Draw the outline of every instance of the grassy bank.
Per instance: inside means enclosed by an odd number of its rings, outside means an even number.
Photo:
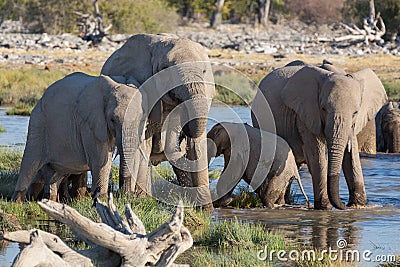
[[[276,250],[284,249],[288,249],[290,245],[286,245],[285,239],[281,234],[269,232],[261,225],[246,223],[236,219],[221,221],[217,219],[210,220],[210,215],[194,208],[186,208],[185,211],[184,223],[188,228],[192,234],[194,241],[194,246],[179,257],[176,262],[181,263],[190,264],[190,266],[262,266],[263,262],[257,259],[257,251],[263,249],[265,245]],[[36,227],[48,231],[55,232],[63,238],[68,240],[69,245],[79,248],[85,247],[85,245],[70,238],[73,236],[69,229],[61,225],[48,226],[54,223],[43,221],[49,219],[39,207],[36,203],[21,204],[11,203],[4,200],[0,200],[0,207],[4,212],[15,215],[19,219],[22,229]],[[143,222],[148,232],[154,230],[169,219],[176,208],[160,203],[153,199],[136,199],[122,196],[114,200],[118,210],[123,214],[124,205],[129,203],[135,213]],[[100,221],[99,217],[92,205],[91,199],[85,198],[84,200],[72,202],[70,205],[76,209],[83,215],[95,221]],[[5,222],[1,226],[8,226]]]

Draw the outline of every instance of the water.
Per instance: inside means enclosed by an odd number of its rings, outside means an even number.
[[[361,157],[368,201],[366,209],[339,211],[317,211],[298,208],[284,208],[275,210],[259,209],[242,210],[224,209],[217,209],[213,215],[219,218],[231,218],[235,217],[261,223],[268,229],[281,232],[294,242],[305,248],[314,247],[320,249],[337,248],[336,244],[339,239],[344,239],[347,243],[346,248],[359,250],[362,254],[366,249],[372,252],[371,259],[378,255],[389,255],[393,254],[400,255],[400,155],[379,154],[375,157]],[[5,108],[0,108],[0,124],[6,129],[6,133],[0,133],[0,146],[15,147],[22,148],[26,138],[28,118],[17,116],[5,116]],[[251,122],[249,109],[245,107],[235,107],[213,106],[210,112],[210,119],[207,127],[208,131],[217,121]],[[10,266],[14,257],[19,252],[18,245],[10,243],[0,251],[0,266]],[[313,195],[311,177],[306,168],[300,171],[305,190],[312,203]],[[343,176],[340,185],[340,194],[344,201],[347,201],[348,197],[345,181]],[[210,169],[223,169],[223,159],[220,157],[213,160]],[[375,266],[378,262],[368,262],[362,261],[356,265],[363,266]],[[297,203],[303,203],[304,199],[297,189],[295,196]]]

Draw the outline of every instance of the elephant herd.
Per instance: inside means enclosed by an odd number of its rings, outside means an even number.
[[[295,61],[270,73],[262,80],[251,106],[253,125],[222,122],[214,126],[207,134],[206,129],[208,114],[215,91],[213,75],[207,52],[201,45],[187,39],[168,34],[137,34],[128,39],[124,45],[110,56],[102,68],[100,76],[92,76],[82,73],[73,73],[54,83],[45,92],[33,110],[30,118],[27,141],[16,186],[12,200],[21,201],[28,197],[37,198],[41,190],[44,197],[55,200],[67,191],[71,181],[74,195],[84,194],[86,187],[86,172],[92,171],[92,195],[106,195],[113,156],[120,155],[119,188],[138,196],[155,194],[151,184],[151,166],[166,160],[170,162],[182,189],[193,188],[189,201],[206,209],[229,203],[233,189],[242,178],[253,187],[266,207],[289,203],[291,179],[296,179],[302,188],[298,169],[303,163],[307,164],[312,177],[315,209],[346,209],[339,196],[339,173],[343,170],[349,192],[349,207],[365,206],[367,200],[361,166],[359,152],[375,153],[376,149],[385,152],[400,152],[400,111],[398,103],[388,103],[383,85],[372,70],[366,69],[348,74],[327,62],[319,66],[312,66],[300,61]],[[224,168],[215,191],[209,190],[208,165],[211,157],[224,155]]]

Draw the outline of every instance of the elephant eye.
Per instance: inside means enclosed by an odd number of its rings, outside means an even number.
[[[204,69],[203,72],[204,75],[206,73],[206,69]]]
[[[353,113],[353,117],[355,117],[358,113],[358,111],[356,111]]]

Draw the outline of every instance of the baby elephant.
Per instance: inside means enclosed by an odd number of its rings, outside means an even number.
[[[288,197],[285,198],[286,191],[290,192],[290,185],[293,178],[297,179],[301,190],[308,204],[308,199],[304,191],[293,154],[288,144],[280,137],[271,133],[263,131],[246,124],[222,122],[217,124],[208,132],[207,137],[213,141],[215,146],[209,143],[208,150],[208,155],[209,159],[214,156],[224,155],[224,169],[218,182],[215,199],[220,198],[219,202],[221,206],[229,204],[231,199],[230,196],[234,188],[240,180],[242,178],[253,187],[260,198],[264,206],[269,208],[273,208],[275,204],[279,205],[288,203]]]

